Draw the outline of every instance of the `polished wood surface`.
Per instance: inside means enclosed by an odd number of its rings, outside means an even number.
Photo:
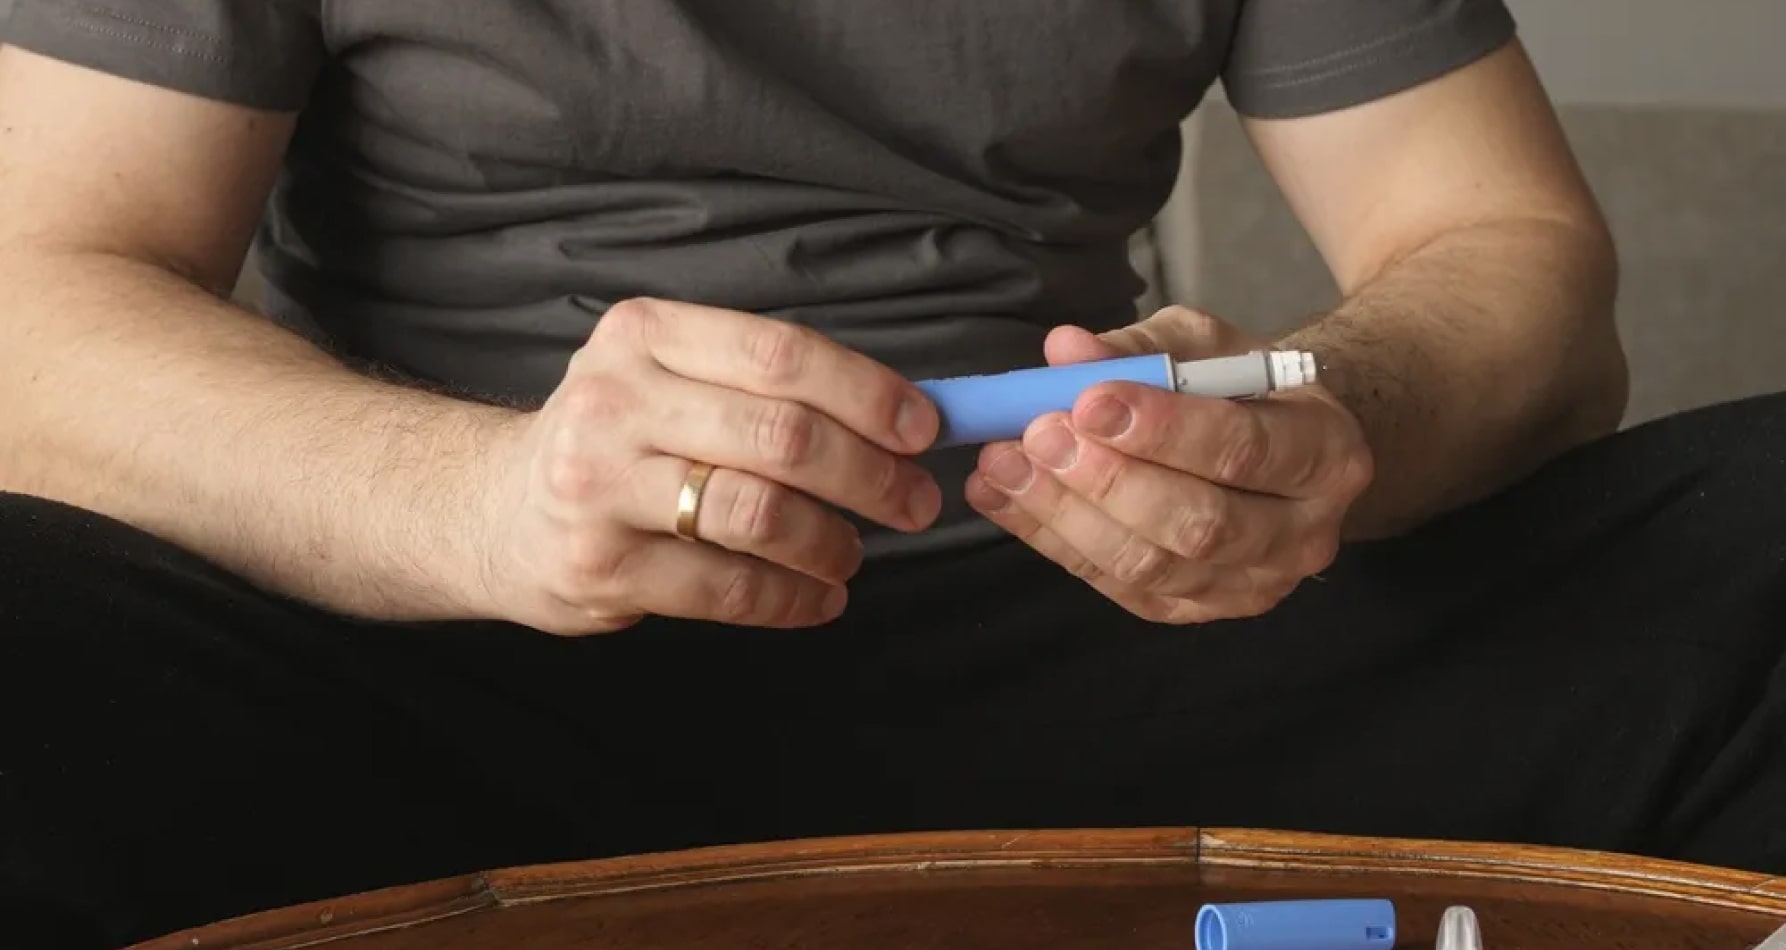
[[[1206,901],[1366,896],[1391,898],[1398,908],[1398,947],[1431,947],[1441,911],[1453,903],[1475,908],[1489,950],[1586,950],[1590,948],[1748,950],[1786,921],[1786,878],[1562,849],[1336,837],[1231,829],[1152,830],[946,833],[752,845],[499,871],[284,909],[150,941],[139,950],[268,950],[320,946],[333,950],[684,950],[688,948],[1049,948],[1053,950],[1192,948],[1195,912]]]

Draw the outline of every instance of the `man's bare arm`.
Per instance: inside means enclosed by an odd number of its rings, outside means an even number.
[[[341,366],[312,345],[226,302],[292,128],[292,117],[253,112],[134,84],[8,48],[0,50],[0,488],[70,502],[142,527],[284,593],[349,613],[392,619],[479,615],[476,518],[466,508],[479,502],[477,462],[509,414],[370,380]]]
[[[1329,265],[1345,298],[1343,305],[1292,334],[1285,342],[1323,354],[1324,380],[1361,420],[1375,455],[1376,481],[1353,510],[1347,532],[1356,538],[1390,534],[1496,491],[1564,450],[1616,429],[1626,401],[1626,369],[1614,322],[1616,259],[1610,236],[1523,51],[1516,43],[1464,69],[1405,93],[1333,114],[1291,120],[1246,122],[1256,147]]]

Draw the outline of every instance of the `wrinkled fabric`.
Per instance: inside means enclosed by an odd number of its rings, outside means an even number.
[[[1039,364],[1046,331],[1065,322],[1102,330],[1131,321],[1144,283],[1130,265],[1128,242],[1167,199],[1180,165],[1180,124],[1218,78],[1242,110],[1276,117],[1340,108],[1420,83],[1502,46],[1514,29],[1501,0],[1049,0],[1037,4],[970,0],[508,0],[475,4],[204,0],[19,0],[10,41],[97,68],[215,98],[305,114],[258,246],[271,315],[344,356],[478,397],[528,404],[544,400],[609,304],[640,294],[731,307],[805,323],[918,379]],[[926,458],[946,490],[938,526],[914,538],[867,526],[868,556],[971,545],[996,535],[960,498],[974,450],[960,448]]]

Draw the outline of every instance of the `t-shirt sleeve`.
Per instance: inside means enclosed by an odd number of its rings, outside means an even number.
[[[1515,21],[1503,0],[1243,0],[1223,78],[1224,93],[1239,113],[1264,118],[1283,118],[1331,111],[1385,97],[1467,65],[1505,45],[1516,33]]]
[[[302,107],[325,54],[316,0],[16,0],[0,40],[23,49],[102,72],[206,98],[267,110],[294,111]]]

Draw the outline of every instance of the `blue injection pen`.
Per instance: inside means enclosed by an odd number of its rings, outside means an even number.
[[[1081,392],[1100,383],[1118,381],[1138,383],[1180,393],[1214,398],[1249,399],[1316,383],[1317,372],[1314,354],[1303,351],[1258,351],[1236,356],[1179,362],[1164,354],[1127,357],[1071,365],[1031,368],[996,374],[922,381],[916,384],[935,404],[943,421],[934,449],[1018,439],[1032,421],[1047,413],[1070,411]]]
[[[1198,950],[1389,950],[1397,944],[1396,911],[1392,902],[1383,899],[1316,899],[1207,904],[1200,909],[1195,922],[1195,945]]]

